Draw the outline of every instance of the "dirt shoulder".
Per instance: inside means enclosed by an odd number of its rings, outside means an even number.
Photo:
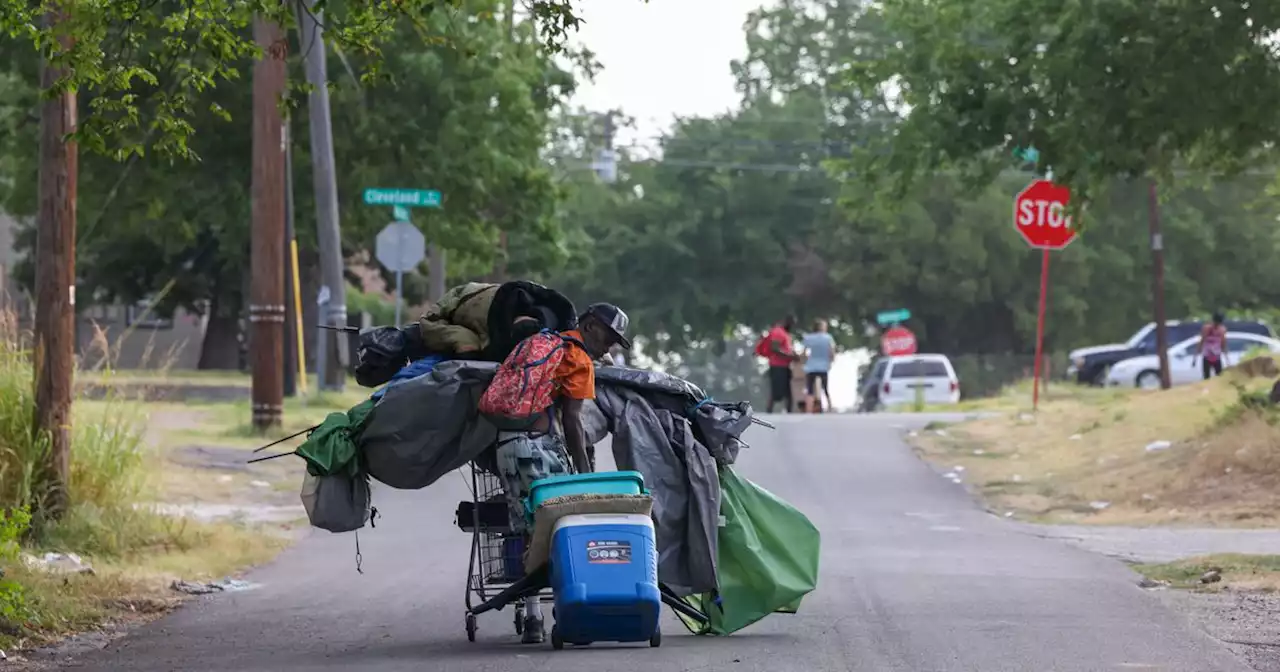
[[[190,595],[175,589],[174,583],[211,584],[240,576],[247,568],[266,563],[309,529],[298,496],[303,464],[293,456],[249,465],[255,447],[319,423],[330,411],[345,410],[368,395],[357,388],[346,394],[307,400],[287,399],[284,427],[263,437],[251,429],[248,399],[180,403],[121,399],[120,388],[103,398],[78,398],[72,413],[77,423],[95,424],[103,418],[125,412],[136,415],[131,421],[140,433],[146,457],[144,497],[135,503],[129,520],[101,521],[99,525],[121,539],[116,547],[93,550],[73,535],[42,541],[40,546],[24,548],[22,559],[3,568],[7,577],[22,586],[28,611],[18,626],[0,630],[0,649],[8,653],[2,669],[20,669],[18,663],[47,665],[82,647],[102,647],[134,625],[152,620],[181,605]],[[40,564],[51,553],[65,554],[70,551],[93,572],[68,571]],[[276,446],[272,451],[289,452],[304,440],[305,434]]]
[[[910,437],[920,455],[951,480],[964,484],[996,514],[1041,523],[1124,526],[1175,525],[1210,527],[1280,527],[1280,429],[1272,412],[1254,410],[1259,393],[1269,389],[1272,381],[1233,373],[1213,381],[1156,392],[1085,389],[1056,385],[1036,412],[1017,410],[953,426],[933,426]]]
[[[1280,555],[1261,555],[1218,554],[1159,564],[1136,564],[1133,568],[1145,577],[1141,585],[1167,605],[1185,614],[1260,672],[1280,672],[1280,592]]]

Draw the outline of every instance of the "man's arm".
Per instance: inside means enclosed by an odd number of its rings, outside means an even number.
[[[562,421],[566,444],[576,472],[581,473],[588,473],[592,470],[587,452],[586,437],[582,423],[581,412],[583,403],[581,399],[565,398],[562,403],[561,410]]]
[[[786,357],[792,360],[797,360],[800,356],[793,352],[787,352],[783,347],[781,343],[778,339],[773,339],[771,343],[771,351],[776,354]]]

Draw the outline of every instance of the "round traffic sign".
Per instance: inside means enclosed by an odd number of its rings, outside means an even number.
[[[901,356],[915,354],[917,349],[917,344],[915,336],[910,330],[900,326],[890,328],[884,332],[881,338],[882,353],[887,356]]]
[[[1014,204],[1014,226],[1031,247],[1042,249],[1062,249],[1072,242],[1077,234],[1071,218],[1067,214],[1067,208],[1070,198],[1070,190],[1046,180],[1036,180],[1016,196]]]

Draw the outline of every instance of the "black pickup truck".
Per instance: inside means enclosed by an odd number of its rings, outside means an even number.
[[[1081,384],[1100,386],[1105,385],[1108,369],[1116,363],[1134,357],[1156,353],[1156,336],[1155,323],[1151,322],[1141,328],[1123,344],[1112,344],[1088,347],[1075,350],[1069,354],[1070,365],[1066,375]],[[1167,326],[1167,345],[1171,346],[1198,335],[1205,324],[1201,321],[1168,321]],[[1229,332],[1244,332],[1273,337],[1272,328],[1258,321],[1235,321],[1227,320],[1225,324]]]

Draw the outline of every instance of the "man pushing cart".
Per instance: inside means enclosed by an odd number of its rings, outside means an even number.
[[[631,345],[625,334],[630,320],[615,304],[599,303],[589,306],[579,318],[577,329],[561,332],[541,332],[520,343],[502,365],[480,400],[479,410],[500,429],[496,449],[496,468],[503,487],[509,510],[510,530],[527,545],[530,540],[532,512],[525,510],[533,482],[553,476],[593,471],[582,419],[582,403],[595,397],[594,361],[616,346],[629,349]],[[524,597],[522,643],[542,643],[545,631],[539,595]]]

